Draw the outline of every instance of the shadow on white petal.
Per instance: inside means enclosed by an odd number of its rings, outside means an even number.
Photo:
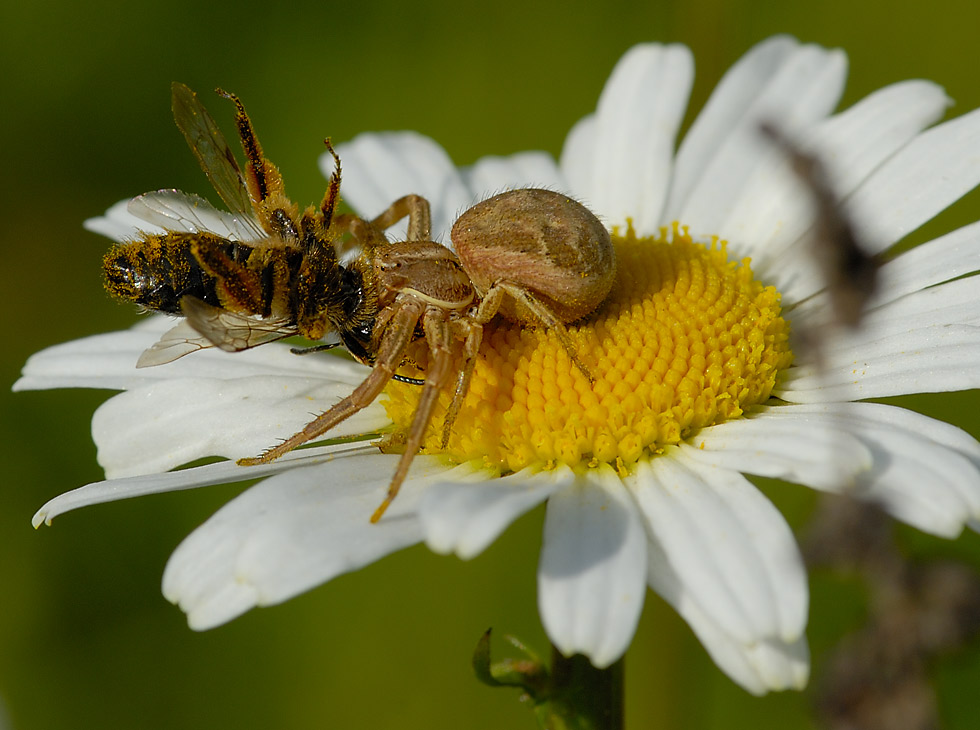
[[[809,675],[809,650],[805,635],[788,642],[775,637],[760,637],[748,642],[737,638],[714,622],[699,602],[688,592],[659,544],[653,540],[648,543],[648,579],[650,586],[678,611],[691,628],[718,667],[734,681],[752,694],[762,695],[768,692],[789,689],[801,689],[806,685]]]
[[[782,406],[769,410],[774,423],[804,420],[814,428],[820,428],[862,445],[868,450],[872,460],[869,468],[857,474],[853,484],[831,484],[809,483],[815,488],[847,493],[879,504],[895,517],[924,531],[946,537],[956,537],[966,522],[980,513],[980,444],[967,433],[951,425],[899,407],[872,403],[840,403]]]
[[[98,450],[98,460],[110,478],[115,478],[166,471],[203,457],[218,456],[234,459],[254,456],[300,430],[317,415],[351,392],[351,385],[320,378],[267,375],[228,380],[205,378],[174,379],[151,383],[115,396],[100,406],[93,416],[92,431]],[[372,433],[391,425],[381,404],[376,401],[331,430],[324,438],[335,438]]]
[[[453,553],[464,560],[475,557],[494,541],[512,522],[559,490],[571,484],[576,477],[568,467],[560,467],[552,471],[542,472],[529,468],[502,478],[487,478],[485,472],[475,470],[460,481],[455,471],[446,475],[455,481],[434,484],[427,492],[420,505],[419,512],[428,545],[435,553]]]
[[[871,469],[873,455],[865,445],[803,412],[794,417],[793,406],[762,407],[750,417],[725,422],[702,430],[692,442],[696,448],[689,450],[690,457],[698,462],[734,471],[781,479],[821,489],[836,490],[855,483],[856,475]]]
[[[354,570],[421,540],[422,532],[416,513],[417,504],[427,486],[443,476],[448,467],[432,459],[418,456],[400,493],[378,525],[370,523],[370,517],[385,496],[398,456],[360,454],[339,458],[328,464],[291,470],[257,484],[223,507],[182,542],[171,557],[163,576],[163,594],[187,613],[189,624],[196,629],[206,629],[224,623],[252,607],[279,603],[348,571]],[[226,605],[224,601],[230,594],[237,599]]]
[[[744,645],[769,636],[796,639],[805,628],[808,599],[806,576],[798,548],[787,524],[776,508],[739,473],[725,469],[699,465],[686,454],[694,448],[674,448],[650,462],[640,462],[627,482],[645,518],[650,539],[663,551],[669,566],[684,588],[711,616],[712,621]]]
[[[608,465],[581,477],[551,496],[546,514],[543,546],[538,574],[539,608],[545,629],[553,644],[564,654],[583,653],[600,669],[620,659],[632,640],[645,598],[646,540],[639,514],[620,478]]]

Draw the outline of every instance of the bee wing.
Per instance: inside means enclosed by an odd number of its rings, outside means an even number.
[[[136,364],[136,368],[152,367],[173,361],[191,353],[214,346],[212,342],[198,333],[187,320],[181,320],[179,324],[164,333],[158,341],[142,353]]]
[[[220,210],[199,196],[172,189],[165,189],[143,194],[131,200],[127,206],[128,212],[141,219],[170,231],[195,233],[210,232],[227,239],[246,242],[266,239],[267,235],[251,214],[235,214]]]
[[[194,297],[186,296],[181,299],[182,312],[193,329],[209,341],[212,345],[229,352],[240,351],[297,334],[296,327],[284,318],[265,318],[240,314],[210,305]]]
[[[217,193],[233,214],[251,216],[251,203],[242,174],[234,155],[219,127],[193,91],[183,84],[174,81],[172,85],[172,105],[175,121]]]

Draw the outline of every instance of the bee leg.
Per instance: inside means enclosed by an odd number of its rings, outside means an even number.
[[[453,399],[447,411],[444,421],[441,448],[445,449],[450,439],[452,427],[458,415],[468,390],[480,345],[482,341],[483,326],[471,318],[465,318],[453,323],[466,332],[463,346],[464,364],[459,373]]]
[[[341,161],[339,156],[334,149],[329,138],[323,140],[328,152],[332,155],[335,165],[334,170],[330,177],[328,189],[321,203],[320,209],[322,214],[323,226],[324,230],[329,230],[333,219],[333,214],[339,199],[341,180]]]
[[[572,362],[592,384],[595,380],[586,366],[578,356],[564,323],[545,305],[532,296],[525,288],[505,281],[498,281],[492,285],[483,298],[475,316],[476,320],[481,323],[486,323],[497,313],[503,300],[503,295],[507,294],[525,306],[538,320],[544,326],[555,333]]]
[[[251,466],[271,462],[295,448],[325,433],[349,417],[372,403],[390,380],[403,358],[405,351],[413,336],[416,324],[424,311],[424,304],[411,297],[404,297],[393,305],[396,311],[381,340],[377,359],[370,374],[353,392],[309,423],[300,431],[276,446],[268,449],[257,457],[239,459],[237,463],[242,466]]]
[[[296,222],[298,211],[295,204],[291,203],[286,196],[281,175],[276,167],[265,157],[251,122],[241,101],[236,95],[217,88],[218,94],[232,101],[236,108],[236,126],[247,161],[244,172],[246,184],[252,204],[257,216],[267,231],[289,240],[298,240],[299,230]]]
[[[221,305],[226,308],[254,313],[260,313],[264,316],[268,316],[264,299],[262,282],[259,273],[230,258],[212,238],[201,236],[192,241],[190,247],[191,253],[205,271],[215,279],[218,297]]]
[[[452,340],[449,323],[445,311],[431,306],[426,311],[423,317],[423,326],[430,351],[430,359],[421,396],[413,417],[405,447],[389,487],[387,496],[369,520],[373,523],[377,523],[398,493],[413,460],[421,445],[440,392],[447,382],[452,362]]]

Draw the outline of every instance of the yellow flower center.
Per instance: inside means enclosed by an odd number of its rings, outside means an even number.
[[[571,360],[556,334],[543,328],[523,327],[498,318],[484,328],[484,337],[468,393],[445,449],[441,448],[443,416],[452,398],[452,388],[443,392],[422,448],[425,453],[443,453],[457,463],[477,459],[502,474],[532,465],[585,467],[608,463],[624,473],[639,459],[694,435],[701,428],[741,416],[748,407],[768,400],[778,372],[790,366],[789,327],[780,314],[779,292],[754,280],[748,261],[728,262],[725,242],[695,243],[685,227],[675,224],[651,238],[637,238],[631,229],[613,236],[617,257],[618,279],[605,303],[584,321],[567,329],[575,350],[596,381],[592,384]],[[416,385],[394,382],[388,385],[385,406],[399,433],[407,430],[422,389]]]

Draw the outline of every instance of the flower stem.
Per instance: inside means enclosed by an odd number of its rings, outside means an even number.
[[[604,669],[596,669],[585,656],[577,655],[566,657],[553,647],[550,684],[550,700],[546,717],[541,717],[542,726],[548,730],[621,730],[624,726],[623,709],[624,693],[623,689],[624,667],[623,659]]]

